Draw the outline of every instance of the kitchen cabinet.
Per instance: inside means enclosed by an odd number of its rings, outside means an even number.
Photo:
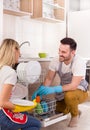
[[[38,0],[40,1],[36,0],[38,1],[34,0],[8,0],[7,2],[4,0],[3,1],[4,8],[3,12],[6,14],[14,15],[19,16],[23,16],[27,15],[31,16],[31,18],[44,21],[53,22],[63,22],[65,21],[66,9],[66,0]]]
[[[32,15],[32,11],[33,13],[32,8],[33,0],[30,0],[30,3],[29,5],[28,2],[29,0],[6,0],[8,1],[4,0],[3,0],[3,4],[4,10],[3,8],[3,13],[11,15],[20,16],[27,16],[28,14],[28,16]],[[24,2],[27,1],[27,3]],[[26,10],[27,7],[27,12]]]
[[[33,10],[33,1],[35,0],[20,0],[20,10],[28,13],[31,13],[32,16]]]
[[[32,18],[35,18],[40,20],[49,21],[54,21],[52,22],[56,21],[54,22],[58,21],[56,22],[64,21],[65,19],[65,0],[40,0],[40,1],[36,3],[36,1],[34,1],[33,6],[33,13]]]
[[[32,18],[40,20],[46,21],[50,22],[48,21],[56,22],[56,21],[58,22],[65,21],[65,16],[66,12],[65,14],[66,7],[65,4],[66,6],[66,0],[38,0],[40,1],[36,0],[37,1],[33,0],[33,13],[31,17]],[[26,7],[24,7],[24,11],[27,12],[28,12],[29,9],[28,8],[31,4],[32,1],[30,0],[21,0],[23,5],[26,5]]]

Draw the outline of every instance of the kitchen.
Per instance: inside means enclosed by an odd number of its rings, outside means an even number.
[[[86,32],[90,30],[90,27],[88,26],[90,22],[90,17],[86,17],[87,12],[85,4],[86,3],[82,4],[81,5],[83,11],[85,9],[84,15],[84,19],[82,16],[82,20],[77,19],[75,12],[70,12],[71,14],[69,14],[67,24],[66,22],[66,18],[64,22],[54,22],[54,23],[37,20],[30,18],[32,16],[26,16],[22,17],[11,15],[5,13],[4,15],[2,12],[3,6],[2,2],[4,2],[1,0],[0,3],[0,13],[2,20],[0,20],[0,28],[1,28],[0,32],[1,36],[0,35],[0,40],[2,40],[2,38],[6,38],[7,37],[16,39],[20,44],[25,41],[30,41],[30,46],[27,45],[29,44],[24,44],[21,48],[21,56],[25,58],[21,58],[25,60],[31,58],[33,58],[33,59],[45,62],[45,61],[49,63],[50,60],[51,62],[52,57],[55,57],[58,53],[58,48],[60,39],[61,39],[66,36],[66,35],[71,36],[77,40],[78,44],[78,53],[83,56],[86,60],[90,58],[89,48],[90,44],[89,43],[89,33],[87,34]],[[44,59],[39,59],[38,54],[40,52],[45,52],[48,54],[48,58]],[[86,20],[86,25],[81,25],[86,28],[79,32],[79,30],[78,29],[82,30],[80,29],[83,27],[79,28],[78,27],[80,27],[83,20]],[[73,0],[72,4],[73,2],[74,4],[72,8],[72,6],[70,7],[77,11],[79,10],[79,6],[76,6],[75,8],[75,0]],[[72,32],[72,29],[67,27],[70,27],[70,22],[75,24],[74,25],[73,27],[71,26],[73,28],[74,32]],[[74,20],[73,18],[69,19],[69,16],[72,15],[73,14]],[[76,5],[81,1],[77,0]],[[86,40],[84,37],[86,33],[87,35]],[[78,24],[77,28],[76,29],[75,23],[77,26],[77,22]],[[89,13],[89,16],[90,16],[90,12],[88,9]],[[79,36],[82,34],[84,36]],[[86,43],[87,38],[88,40]],[[84,3],[85,0],[83,0]],[[89,2],[89,1],[90,0],[86,1]],[[88,6],[90,5],[88,4],[87,4]],[[79,33],[78,34],[78,35],[75,34]],[[90,7],[88,7],[89,8],[90,10]],[[83,53],[86,52],[88,53]],[[86,47],[87,45],[88,47]]]

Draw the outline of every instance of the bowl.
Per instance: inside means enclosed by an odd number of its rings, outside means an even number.
[[[46,58],[47,57],[47,53],[38,53],[39,57],[42,58]]]

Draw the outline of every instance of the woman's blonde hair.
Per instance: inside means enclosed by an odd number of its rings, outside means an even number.
[[[12,39],[4,39],[0,47],[0,68],[5,65],[8,65],[13,67],[15,64],[15,50],[19,51],[19,46],[18,42]]]

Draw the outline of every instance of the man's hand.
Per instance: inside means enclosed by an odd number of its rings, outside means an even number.
[[[61,84],[60,86],[54,86],[52,87],[44,86],[43,85],[41,86],[36,90],[32,96],[32,99],[35,99],[37,95],[38,96],[42,96],[41,97],[44,95],[53,94],[54,93],[58,93],[63,91],[62,88]]]

